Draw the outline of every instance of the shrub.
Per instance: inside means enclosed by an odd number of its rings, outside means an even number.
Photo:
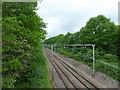
[[[102,57],[105,59],[110,61],[111,62],[117,62],[118,60],[118,58],[114,55],[110,54],[106,54]]]

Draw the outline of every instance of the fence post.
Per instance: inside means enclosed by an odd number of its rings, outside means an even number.
[[[92,45],[93,49],[93,74],[95,71],[95,45]]]

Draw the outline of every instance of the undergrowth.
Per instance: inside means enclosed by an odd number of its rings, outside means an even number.
[[[30,60],[32,61],[28,64],[30,65],[29,72],[27,72],[25,76],[29,77],[28,78],[28,82],[26,82],[23,80],[25,82],[19,82],[17,85],[18,88],[24,88],[22,87],[33,88],[51,88],[51,85],[49,79],[49,73],[47,68],[46,59],[44,56],[43,52],[42,52],[41,48],[37,47],[39,48],[34,48],[34,50],[30,53],[33,53],[34,57],[35,60]]]
[[[12,88],[50,88],[52,87],[50,82],[49,79],[49,74],[46,62],[46,58],[45,58],[42,50],[41,47],[36,47],[38,48],[34,48],[31,52],[31,53],[34,57],[29,60],[31,62],[27,63],[29,64],[29,66],[26,70],[26,71],[21,72],[17,78],[12,77],[8,77],[6,74],[7,77],[6,78],[4,74],[3,80],[3,84],[4,82],[3,87],[7,88],[5,87]]]
[[[64,55],[65,56],[70,57],[68,58],[73,58],[73,59],[83,63],[86,64],[92,68],[93,64],[92,54],[92,50],[88,49],[79,51],[77,53],[73,51],[75,50],[70,50],[62,48],[59,48],[55,51],[57,52]],[[99,71],[105,74],[109,77],[114,79],[120,81],[120,78],[118,76],[119,70],[110,66],[97,62],[95,62],[95,70],[98,71]],[[104,53],[106,52],[102,53],[104,52],[98,52],[96,49],[96,59],[102,61],[103,61],[110,64],[114,65],[118,65],[118,60],[120,60],[116,57],[115,56],[115,55]]]

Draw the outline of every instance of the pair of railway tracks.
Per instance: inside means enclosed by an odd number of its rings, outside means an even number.
[[[48,49],[44,49],[44,51],[48,59],[56,71],[62,81],[65,86],[65,88],[69,88],[80,89],[78,88],[82,89],[82,88],[86,90],[100,90],[102,88],[107,88],[107,87],[96,81],[90,77],[86,75],[86,74],[81,71],[81,72],[79,71],[74,67],[67,63],[59,57],[52,52],[52,51]]]

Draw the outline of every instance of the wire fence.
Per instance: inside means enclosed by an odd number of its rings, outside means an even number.
[[[94,69],[96,73],[98,71],[105,73],[103,74],[106,74],[111,77],[120,82],[119,76],[118,78],[120,68],[118,64],[116,59],[110,59],[112,60],[107,59],[103,59],[103,56],[98,57],[97,54],[94,58],[93,59],[93,54],[94,56],[96,52],[96,55],[97,53],[95,50],[95,53],[93,53],[94,51],[94,49],[92,45],[95,45],[93,44],[83,44],[79,45],[81,44],[75,44],[77,45],[74,44],[70,45],[66,44],[68,45],[57,45],[59,46],[55,45],[46,45],[44,46],[50,48],[48,49],[52,49],[52,50],[61,54],[63,54],[67,56],[68,54],[68,57],[73,58],[76,60],[81,61],[88,65],[88,66],[92,67],[94,73]],[[90,53],[85,53],[86,46],[92,46],[92,48],[89,47],[89,51],[88,48],[86,51]],[[74,48],[77,46],[83,47],[81,49],[82,50],[78,50],[78,49],[79,49],[81,48],[77,47],[79,48]],[[77,50],[77,53],[73,51],[75,50],[75,49],[77,49],[76,52]]]
[[[120,69],[120,67],[119,66],[115,66],[115,65],[104,62],[105,61],[96,60],[97,62],[110,66],[117,69]]]

